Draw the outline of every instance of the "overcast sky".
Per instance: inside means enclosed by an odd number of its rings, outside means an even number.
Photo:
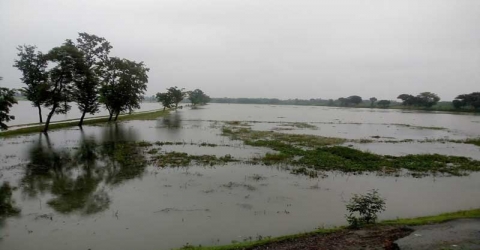
[[[76,39],[78,32],[92,33],[106,38],[113,46],[112,55],[143,62],[150,68],[148,94],[153,94],[174,85],[188,89],[200,88],[213,97],[326,98],[336,98],[355,94],[367,98],[374,96],[380,99],[395,99],[400,93],[436,92],[443,100],[452,100],[457,94],[480,91],[480,0],[328,0],[134,0],[0,0],[0,74],[4,79],[0,84],[7,87],[21,87],[20,72],[12,66],[16,56],[16,46],[23,44],[37,45],[43,52],[61,44],[65,39]]]

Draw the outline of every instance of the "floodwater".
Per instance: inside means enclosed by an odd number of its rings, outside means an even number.
[[[11,110],[11,114],[15,115],[15,119],[7,123],[8,126],[12,126],[16,125],[25,124],[35,123],[39,122],[38,109],[32,106],[31,102],[27,101],[18,101],[18,104],[12,106]],[[75,103],[71,103],[72,109],[66,114],[57,114],[52,117],[52,121],[57,121],[73,119],[79,119],[82,113],[78,109]],[[159,103],[151,103],[145,102],[141,104],[141,108],[135,111],[146,111],[158,109],[163,108]],[[109,115],[108,111],[102,106],[99,111],[99,112],[93,115],[86,114],[86,118],[101,116],[105,116]],[[43,121],[45,121],[48,115],[49,109],[42,107],[42,113]]]
[[[269,236],[278,236],[345,224],[345,202],[355,193],[362,193],[375,188],[386,199],[387,209],[379,219],[420,216],[480,207],[480,172],[463,177],[447,177],[429,176],[424,178],[379,176],[375,173],[356,175],[328,172],[326,177],[312,178],[292,174],[282,166],[268,166],[233,163],[222,165],[159,168],[147,160],[147,156],[137,147],[126,147],[121,141],[160,141],[183,142],[183,145],[162,145],[159,152],[186,152],[190,154],[230,155],[245,160],[263,155],[271,150],[246,146],[221,135],[222,121],[249,121],[253,129],[270,130],[291,122],[307,122],[317,128],[293,129],[278,132],[311,134],[357,139],[381,138],[372,143],[349,143],[354,147],[382,154],[402,155],[406,154],[435,153],[473,157],[480,155],[480,147],[456,143],[381,143],[383,137],[393,140],[458,139],[480,136],[480,116],[433,113],[419,113],[390,110],[346,109],[318,107],[211,104],[198,109],[183,109],[155,121],[131,121],[102,126],[85,126],[83,130],[76,128],[52,131],[48,136],[35,134],[0,140],[0,184],[7,181],[16,188],[12,194],[16,206],[22,210],[20,215],[0,220],[0,249],[24,250],[37,249],[169,249],[182,247],[188,243],[194,245],[217,245]],[[224,145],[215,147],[200,147],[203,142]]]

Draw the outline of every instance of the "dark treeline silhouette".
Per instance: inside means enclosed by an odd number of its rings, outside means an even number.
[[[335,100],[333,99],[291,99],[283,100],[275,98],[211,98],[211,103],[253,104],[286,105],[328,106],[342,107],[383,108],[412,108],[432,110],[444,110],[448,111],[461,110],[469,111],[470,110],[477,111],[480,107],[480,92],[476,92],[468,94],[459,95],[456,99],[451,102],[440,102],[440,98],[436,94],[429,92],[423,92],[415,96],[410,94],[402,94],[397,97],[401,102],[393,100],[379,100],[375,97],[372,97],[367,100],[363,100],[360,96],[354,95],[347,97],[341,97]]]
[[[51,49],[47,54],[37,51],[36,46],[26,45],[18,47],[18,58],[13,66],[19,69],[22,74],[21,80],[26,86],[20,90],[27,100],[31,101],[32,105],[38,109],[39,122],[43,124],[42,113],[42,106],[49,109],[43,132],[47,132],[53,114],[66,114],[71,108],[70,103],[75,102],[82,113],[78,126],[82,126],[85,115],[97,113],[102,103],[109,112],[109,121],[116,120],[121,112],[129,112],[140,107],[140,103],[147,86],[148,78],[147,73],[149,69],[145,67],[144,63],[108,56],[112,47],[108,41],[104,38],[86,33],[80,33],[75,43],[68,38],[62,45]]]
[[[457,109],[466,108],[472,108],[476,110],[480,109],[480,92],[475,92],[468,94],[464,94],[457,96],[455,100],[452,102],[453,106]]]

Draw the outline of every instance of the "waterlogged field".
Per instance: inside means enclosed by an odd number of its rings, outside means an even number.
[[[479,207],[480,183],[480,116],[433,113],[404,112],[396,110],[346,109],[317,107],[212,104],[196,109],[183,109],[156,120],[124,122],[51,131],[48,136],[36,134],[0,139],[0,185],[7,181],[12,188],[13,208],[21,210],[18,214],[0,219],[0,249],[164,249],[179,248],[185,245],[218,245],[314,230],[318,228],[345,225],[345,203],[353,194],[375,189],[386,199],[387,209],[379,219],[422,216]]]

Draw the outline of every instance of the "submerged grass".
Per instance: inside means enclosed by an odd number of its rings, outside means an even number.
[[[159,111],[135,113],[127,115],[123,115],[118,117],[118,121],[141,120],[152,120],[166,115],[170,112],[167,110],[157,110]],[[33,133],[39,133],[43,131],[44,125],[36,125],[38,126],[33,126],[11,130],[3,132],[0,132],[0,137],[16,136],[19,135]],[[78,125],[78,120],[67,122],[57,122],[49,124],[49,129],[52,130],[66,128],[70,127],[74,127]],[[108,121],[108,117],[104,117],[100,118],[96,118],[88,119],[84,120],[84,125],[90,125],[94,124],[107,123]]]
[[[399,156],[400,157],[379,155],[343,146],[337,145],[346,141],[344,139],[325,137],[310,135],[288,134],[269,131],[255,131],[249,128],[228,127],[224,127],[222,131],[224,136],[228,136],[232,139],[241,140],[247,145],[271,148],[279,153],[268,153],[262,158],[253,159],[254,161],[268,165],[277,164],[286,164],[300,168],[292,170],[292,173],[300,174],[304,173],[309,176],[316,176],[311,170],[322,171],[331,171],[336,170],[348,172],[381,171],[388,174],[398,172],[404,169],[411,171],[413,175],[419,177],[423,175],[417,173],[440,173],[446,175],[459,176],[466,175],[472,171],[480,171],[480,161],[475,160],[465,157],[430,154]],[[305,171],[307,167],[311,171]]]
[[[152,161],[159,167],[184,167],[193,165],[210,166],[219,165],[223,165],[229,162],[233,162],[238,161],[228,154],[222,157],[218,157],[214,155],[190,155],[186,153],[178,152],[166,152],[168,153],[159,154],[152,157]]]
[[[178,250],[236,250],[243,249],[241,250],[253,249],[254,247],[265,246],[274,243],[293,240],[301,240],[304,238],[315,235],[326,234],[324,235],[335,233],[346,229],[346,227],[336,227],[338,228],[326,229],[319,229],[312,232],[289,235],[271,238],[272,237],[267,237],[260,240],[244,242],[221,246],[215,246],[207,247],[187,245]],[[480,209],[474,209],[472,210],[467,210],[430,216],[420,217],[407,219],[385,220],[371,227],[395,226],[414,226],[441,223],[457,219],[470,218],[480,218]]]

